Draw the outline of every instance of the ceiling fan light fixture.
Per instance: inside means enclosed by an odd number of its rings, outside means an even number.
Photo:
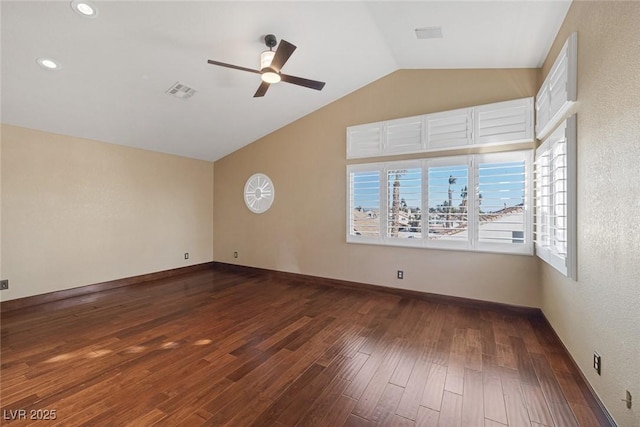
[[[261,78],[264,82],[272,84],[277,83],[281,81],[281,77],[279,74],[272,71],[266,71],[261,74]]]
[[[261,53],[260,63],[260,67],[261,71],[262,69],[269,68],[273,59],[275,55],[275,51],[268,50]]]
[[[261,77],[262,81],[270,84],[277,83],[281,81],[281,76],[270,67],[272,61],[275,55],[274,51],[269,50],[261,53]]]

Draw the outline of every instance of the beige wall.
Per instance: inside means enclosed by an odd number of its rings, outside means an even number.
[[[367,86],[220,160],[215,163],[215,203],[214,222],[217,226],[214,241],[215,260],[219,261],[303,274],[528,306],[539,306],[540,298],[538,262],[535,257],[346,244],[346,148],[345,135],[347,126],[530,96],[536,94],[539,70],[517,70],[401,70]],[[245,180],[257,171],[271,176],[276,192],[274,204],[268,212],[258,215],[250,213],[244,206],[242,194]],[[404,270],[405,280],[395,279],[397,269]],[[239,251],[239,259],[233,259],[233,251]]]
[[[1,227],[2,221],[2,179],[1,181],[2,175],[2,147],[1,126],[0,128],[0,279],[4,279],[2,267],[2,225]]]
[[[10,279],[10,289],[1,292],[3,301],[152,272],[211,261],[213,257],[213,163],[4,125],[1,129],[2,151],[1,233],[2,279]],[[190,260],[184,260],[184,252],[190,252]]]
[[[640,427],[640,228],[638,219],[640,210],[640,57],[640,2],[574,2],[559,33],[544,67],[545,74],[570,33],[578,31],[578,146],[578,282],[567,280],[553,269],[543,264],[541,275],[543,291],[541,308],[620,427]],[[602,355],[602,376],[598,376],[591,366],[593,350]],[[634,397],[634,407],[630,412],[621,400],[627,388]]]

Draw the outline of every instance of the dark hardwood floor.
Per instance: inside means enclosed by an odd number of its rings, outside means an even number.
[[[253,273],[204,271],[2,313],[1,372],[2,424],[61,426],[196,426],[200,425],[263,426],[511,426],[606,426],[606,419],[544,319],[501,311],[482,310],[407,296],[315,285]],[[34,420],[28,418],[52,418],[55,410],[55,420]]]

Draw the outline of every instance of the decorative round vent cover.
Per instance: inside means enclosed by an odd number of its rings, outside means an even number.
[[[262,213],[268,210],[271,206],[273,202],[275,193],[274,185],[268,176],[258,173],[251,176],[247,181],[244,188],[244,197],[245,203],[248,209],[255,213]]]

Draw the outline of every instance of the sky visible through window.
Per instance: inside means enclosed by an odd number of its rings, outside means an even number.
[[[368,171],[366,172],[355,172],[352,174],[353,188],[352,194],[353,200],[353,207],[361,208],[364,210],[379,210],[380,206],[380,174],[376,171]]]
[[[464,190],[468,189],[468,167],[465,162],[464,164],[429,168],[429,210],[441,208],[449,205],[449,189],[451,189],[451,206],[456,207],[462,204]],[[455,181],[450,185],[450,179]]]
[[[525,196],[525,167],[524,162],[510,162],[506,163],[488,163],[480,164],[479,169],[479,191],[483,196],[481,205],[481,209],[486,212],[495,212],[506,207],[520,206],[524,204]]]

